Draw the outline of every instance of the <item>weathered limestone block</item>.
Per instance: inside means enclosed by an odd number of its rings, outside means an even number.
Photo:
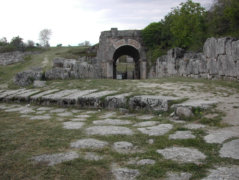
[[[216,48],[216,55],[225,55],[226,53],[226,45],[227,41],[231,38],[225,37],[221,38],[220,37],[217,41]]]
[[[17,73],[15,76],[14,81],[14,83],[18,85],[23,87],[32,84],[34,80],[42,80],[44,75],[44,74],[41,68],[35,68],[33,69]]]
[[[0,53],[0,65],[4,65],[3,66],[12,64],[20,62],[24,60],[24,55],[25,57],[26,53],[17,51],[12,52]]]
[[[110,109],[125,108],[127,105],[127,97],[130,96],[130,93],[124,93],[126,94],[121,94],[113,96],[107,96],[105,100],[105,106]]]
[[[130,97],[129,103],[129,107],[132,109],[142,109],[150,111],[167,111],[169,107],[169,102],[171,102],[175,100],[178,100],[178,98],[173,97],[159,96],[155,96],[143,95],[141,96],[135,96],[131,98]]]
[[[217,39],[213,37],[212,38],[208,38],[205,43],[203,49],[204,54],[206,57],[207,58],[216,58],[217,56],[216,51],[217,53],[216,49],[217,45]]]
[[[234,61],[239,61],[239,40],[237,41],[233,41],[232,44],[232,57]]]
[[[59,103],[64,106],[70,106],[78,104],[78,99],[83,96],[90,94],[96,91],[97,90],[83,90],[81,91],[80,90],[76,91],[76,92],[61,98]]]
[[[84,95],[84,96],[78,98],[78,105],[81,107],[91,107],[93,108],[102,107],[104,103],[102,100],[102,98],[104,98],[106,96],[116,93],[116,91],[102,91],[94,93],[88,95]]]
[[[217,65],[217,60],[215,59],[208,59],[207,62],[207,67],[210,75],[217,75],[218,74]]]

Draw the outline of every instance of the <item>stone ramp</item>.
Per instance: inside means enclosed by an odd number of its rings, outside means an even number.
[[[72,89],[70,90],[63,90],[53,89],[49,90],[29,89],[20,89],[16,90],[0,90],[0,101],[7,102],[18,102],[33,103],[45,105],[55,105],[65,107],[93,108],[99,108],[114,109],[123,108],[132,110],[156,112],[165,112],[169,110],[170,106],[180,100],[181,98],[176,97],[149,95],[144,95],[132,96],[131,93],[125,93],[121,94],[116,91],[111,91],[107,90],[103,91],[99,91],[95,89],[87,90]],[[176,104],[175,107],[176,107],[180,104]]]

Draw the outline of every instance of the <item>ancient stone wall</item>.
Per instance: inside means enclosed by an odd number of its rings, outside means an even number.
[[[228,37],[216,39],[217,38],[210,38],[205,42],[202,53],[185,53],[181,48],[175,48],[168,51],[167,55],[158,58],[155,66],[151,68],[148,74],[148,78],[156,78],[168,76],[182,76],[198,78],[218,79],[222,79],[239,80],[239,40]]]
[[[96,61],[95,58],[83,57],[78,60],[72,59],[57,58],[53,60],[53,68],[45,73],[45,78],[48,79],[71,79],[90,78],[100,78],[101,76],[101,70],[95,62]]]
[[[23,61],[24,59],[24,57],[26,54],[22,52],[16,51],[12,52],[2,53],[0,53],[0,65],[4,65],[3,66],[12,64]]]

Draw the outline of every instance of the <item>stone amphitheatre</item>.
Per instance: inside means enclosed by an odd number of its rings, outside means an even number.
[[[239,40],[230,37],[220,38],[210,38],[205,42],[202,53],[185,52],[182,48],[175,48],[168,51],[166,55],[158,58],[155,64],[151,64],[147,61],[146,50],[141,35],[141,31],[132,30],[122,31],[113,28],[101,33],[99,45],[87,50],[95,56],[88,56],[71,59],[54,56],[51,60],[49,55],[44,55],[37,67],[28,66],[18,70],[14,76],[9,78],[9,82],[5,81],[0,85],[0,126],[1,140],[0,169],[0,175],[5,179],[11,178],[16,179],[66,179],[70,177],[74,179],[177,179],[185,180],[192,179],[214,180],[219,179],[239,179],[239,44]],[[23,59],[26,54],[18,52],[0,54],[0,66],[6,68],[20,68],[22,63],[34,63]],[[134,72],[126,72],[125,80],[121,80],[122,76],[117,71],[117,60],[124,55],[130,56],[134,66]],[[35,57],[43,56],[36,53],[30,56]]]

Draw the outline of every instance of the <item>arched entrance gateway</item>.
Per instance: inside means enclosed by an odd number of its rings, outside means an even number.
[[[141,34],[141,30],[132,30],[120,31],[116,28],[112,28],[111,31],[105,31],[101,33],[98,51],[97,52],[97,60],[100,65],[102,70],[101,75],[102,78],[112,78],[116,79],[117,77],[119,63],[123,55],[126,60],[125,64],[129,63],[133,64],[133,69],[129,77],[129,71],[126,71],[127,75],[126,77],[132,79],[146,79],[146,56],[145,49],[143,45]],[[132,59],[132,62],[129,60]],[[133,71],[133,76],[132,74]]]
[[[126,78],[122,78],[125,79],[140,79],[140,62],[139,64],[140,55],[137,49],[132,46],[126,45],[120,47],[114,52],[113,59],[113,78],[116,79],[117,77],[117,61],[121,56],[126,55],[132,57],[134,62],[134,70],[132,72],[127,70],[127,67],[126,70]],[[133,75],[129,76],[129,74],[130,73]],[[127,66],[127,62],[125,62],[126,64]]]

